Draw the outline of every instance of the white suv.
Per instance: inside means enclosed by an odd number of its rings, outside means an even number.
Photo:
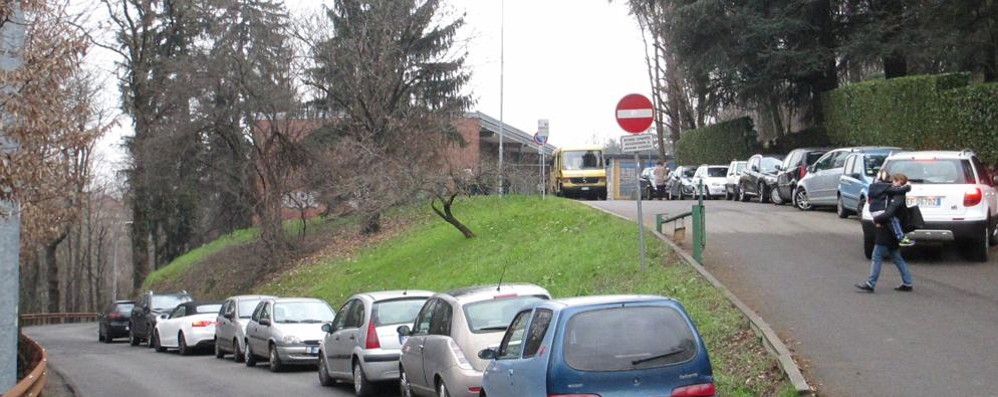
[[[888,157],[882,168],[890,174],[903,173],[909,178],[913,189],[906,196],[908,206],[918,205],[925,221],[925,227],[908,234],[916,241],[956,242],[968,259],[983,262],[988,260],[989,246],[998,244],[998,193],[996,187],[998,177],[992,176],[971,150],[958,151],[901,152]],[[864,250],[867,258],[871,257],[875,236],[875,230],[868,207],[864,206],[862,217],[864,240]]]

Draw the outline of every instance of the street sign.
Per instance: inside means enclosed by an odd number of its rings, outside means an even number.
[[[534,143],[538,145],[544,145],[549,137],[547,135],[543,135],[542,136],[540,132],[534,134],[533,139]]]
[[[630,153],[653,150],[654,148],[654,139],[652,135],[648,134],[642,134],[640,135],[628,135],[620,137],[620,142],[623,152]]]
[[[537,135],[544,136],[542,137],[547,138],[549,135],[549,120],[547,119],[539,119],[538,122],[538,130]]]
[[[627,132],[634,134],[639,134],[648,130],[654,119],[654,112],[652,102],[645,96],[638,94],[629,94],[621,99],[618,103],[616,109],[616,119],[619,126]]]

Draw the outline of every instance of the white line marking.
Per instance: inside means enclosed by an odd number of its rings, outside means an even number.
[[[644,118],[649,118],[653,117],[653,113],[652,109],[646,109],[622,109],[617,111],[617,118],[621,119]]]

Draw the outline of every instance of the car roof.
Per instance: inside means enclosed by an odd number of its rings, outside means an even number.
[[[621,304],[630,303],[661,302],[675,302],[675,300],[667,297],[650,295],[602,295],[598,296],[593,296],[577,297],[561,299],[551,301],[553,305],[558,305],[562,307],[575,307],[594,306],[619,303]]]
[[[238,295],[234,296],[226,297],[226,300],[236,300],[257,299],[273,299],[277,298],[276,296],[266,295]]]
[[[838,151],[861,152],[866,153],[870,152],[885,151],[890,151],[903,150],[899,147],[883,146],[860,146],[858,147],[849,147],[837,148],[829,151]]]
[[[825,152],[833,150],[832,148],[824,147],[807,147],[803,148],[799,148],[791,150],[790,153],[791,153],[798,151],[811,152],[821,151]]]
[[[523,283],[521,284],[502,284],[498,291],[496,285],[483,285],[463,288],[449,291],[438,295],[446,295],[451,297],[460,302],[468,302],[494,298],[498,295],[510,294],[527,295],[545,295],[550,297],[550,293],[545,289],[536,285]]]
[[[380,291],[360,293],[353,296],[358,297],[364,296],[376,302],[378,301],[402,298],[429,298],[436,293],[432,291],[422,290],[393,290],[389,291]]]
[[[184,306],[190,309],[194,308],[196,312],[196,307],[206,305],[221,305],[225,302],[221,301],[217,301],[211,300],[213,301],[190,301],[179,304],[178,306]]]
[[[969,150],[962,151],[908,151],[895,153],[890,156],[891,159],[903,158],[908,159],[968,159],[975,154]]]
[[[183,290],[179,291],[157,292],[152,291],[148,291],[147,294],[149,295],[166,296],[170,295],[177,296],[190,296],[190,295],[186,290]]]

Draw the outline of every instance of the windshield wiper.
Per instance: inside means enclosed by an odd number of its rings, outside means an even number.
[[[300,323],[300,321],[296,320],[284,320],[280,321],[277,322],[281,323]]]
[[[489,326],[491,327],[485,327],[477,329],[480,331],[503,331],[507,329],[509,327],[505,326]]]
[[[304,323],[320,323],[324,322],[323,320],[309,319],[305,320],[302,320],[299,322]]]
[[[668,352],[658,355],[641,359],[635,360],[632,361],[632,365],[638,365],[642,363],[672,356],[687,351],[687,348],[679,348],[679,349]]]

